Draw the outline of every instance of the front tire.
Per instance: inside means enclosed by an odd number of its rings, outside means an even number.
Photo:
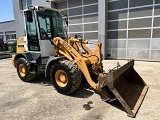
[[[34,79],[35,78],[35,74],[30,73],[29,66],[30,68],[29,62],[24,58],[19,58],[17,62],[16,69],[17,67],[17,73],[20,79],[25,82],[28,82]]]
[[[82,80],[81,74],[76,64],[72,62],[67,60],[62,60],[64,61],[59,61],[59,63],[57,63],[51,68],[50,75],[51,79],[53,83],[53,85],[57,91],[58,92],[62,94],[68,95],[72,93],[78,89],[81,84],[81,78]]]

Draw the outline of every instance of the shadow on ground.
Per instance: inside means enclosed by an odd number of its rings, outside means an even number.
[[[52,86],[52,83],[49,77],[45,78],[45,73],[43,72],[38,73],[36,74],[36,78],[32,81],[29,83],[41,84],[45,86],[47,85],[48,86]]]
[[[88,98],[94,94],[94,90],[93,90],[85,79],[82,79],[81,85],[77,91],[70,95],[73,97],[84,98]]]
[[[70,95],[68,96],[72,97],[83,98],[88,98],[94,94],[94,90],[89,86],[88,82],[84,79],[82,79],[81,86],[78,88],[79,89]],[[52,86],[52,83],[49,77],[47,78],[45,78],[45,74],[43,73],[39,73],[35,76],[37,77],[32,81],[30,81],[30,83],[43,85],[46,86]]]
[[[118,100],[112,102],[110,103],[106,103],[109,104],[114,107],[117,108],[122,111],[126,112],[122,105],[121,104]]]
[[[92,96],[94,94],[98,94],[98,92],[94,91],[88,83],[86,79],[84,78],[83,77],[81,84],[81,85],[78,90],[73,93],[70,95],[68,96],[72,97],[83,98],[88,98]],[[52,82],[51,82],[50,78],[45,78],[45,74],[43,73],[38,73],[35,79],[36,80],[31,81],[30,83],[43,85],[46,86],[52,86]],[[118,100],[115,101],[110,103],[106,102],[106,104],[110,104],[110,105],[119,109],[123,111],[125,111],[125,110]],[[92,104],[94,103],[91,101],[90,101],[85,104],[83,106],[85,110],[90,110],[92,108],[91,105]]]

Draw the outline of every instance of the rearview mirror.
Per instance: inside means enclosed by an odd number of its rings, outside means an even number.
[[[33,22],[32,11],[26,11],[26,14],[27,22]]]
[[[59,13],[62,17],[65,16],[66,16],[66,15],[65,11],[60,11]]]

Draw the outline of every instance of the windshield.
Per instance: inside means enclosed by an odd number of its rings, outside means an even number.
[[[63,27],[63,25],[62,18],[58,12],[50,10],[45,10],[42,12],[37,12],[38,21],[40,29],[40,36],[42,40],[49,39],[53,39],[54,37],[58,37],[65,38]]]

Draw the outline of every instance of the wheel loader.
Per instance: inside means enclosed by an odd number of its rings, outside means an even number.
[[[148,87],[139,74],[135,71],[134,66],[134,60],[131,60],[122,67],[118,65],[107,73],[105,73],[103,69],[101,47],[101,42],[96,42],[94,51],[87,47],[88,41],[83,39],[80,35],[76,35],[68,38],[65,32],[63,23],[66,23],[66,27],[69,22],[65,18],[66,14],[62,11],[53,8],[49,8],[41,6],[31,6],[23,12],[24,16],[25,30],[25,36],[20,37],[17,41],[16,50],[16,54],[12,56],[12,60],[13,66],[17,69],[17,73],[20,79],[25,82],[28,82],[34,79],[36,74],[40,71],[45,71],[45,77],[50,77],[51,80],[54,87],[59,93],[63,94],[68,95],[76,91],[80,87],[82,79],[82,76],[84,76],[90,86],[100,95],[101,99],[107,102],[111,102],[117,100],[121,103],[130,117],[135,117],[136,114],[147,92]],[[92,75],[95,75],[94,80]]]

